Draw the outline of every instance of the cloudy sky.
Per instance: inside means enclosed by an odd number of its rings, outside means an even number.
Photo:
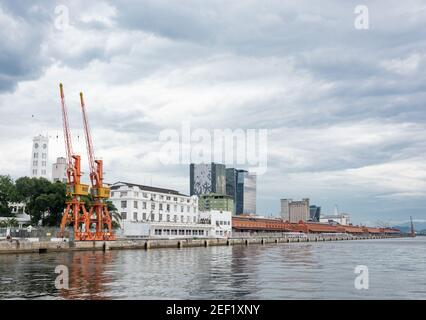
[[[192,129],[268,129],[268,165],[266,173],[258,177],[258,213],[266,215],[279,213],[279,199],[309,197],[312,203],[322,206],[324,213],[332,212],[336,203],[340,211],[351,213],[353,222],[374,223],[379,220],[394,223],[407,220],[411,214],[417,219],[426,219],[426,4],[423,0],[355,1],[270,1],[234,0],[200,1],[178,0],[124,1],[50,1],[1,1],[0,10],[0,174],[9,174],[15,178],[29,174],[32,137],[40,133],[50,135],[50,161],[64,154],[58,83],[64,83],[75,150],[86,156],[77,92],[84,90],[92,129],[96,155],[104,159],[107,182],[118,180],[167,187],[189,194],[189,164],[167,165],[158,160],[158,152],[164,144],[158,138],[164,129],[180,130],[183,121],[190,121]],[[361,4],[368,6],[369,29],[355,29],[355,7]]]

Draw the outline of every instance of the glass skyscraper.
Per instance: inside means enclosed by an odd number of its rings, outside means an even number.
[[[247,171],[243,170],[239,170],[232,168],[228,168],[226,171],[226,189],[227,195],[233,197],[235,205],[235,214],[256,214],[256,175],[252,174]]]

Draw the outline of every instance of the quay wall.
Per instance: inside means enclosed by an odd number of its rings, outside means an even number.
[[[141,249],[172,248],[195,247],[222,246],[237,245],[251,245],[255,244],[259,245],[271,243],[311,242],[328,241],[357,240],[374,239],[395,238],[399,236],[376,235],[360,236],[345,235],[339,236],[325,236],[317,234],[318,235],[310,235],[306,237],[266,237],[226,238],[209,238],[187,239],[140,239],[136,240],[124,239],[113,241],[81,241],[75,242],[31,241],[15,240],[9,241],[0,241],[0,254],[15,253],[35,253],[58,252],[74,251],[93,250],[105,250]]]

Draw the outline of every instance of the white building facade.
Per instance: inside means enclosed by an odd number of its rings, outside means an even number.
[[[210,225],[212,229],[211,232],[211,236],[216,238],[227,237],[231,237],[232,233],[232,211],[210,210],[211,211],[200,212],[200,222]]]
[[[214,210],[203,212],[199,212],[198,207],[198,197],[185,195],[173,190],[122,182],[118,182],[111,185],[111,200],[120,214],[122,231],[124,236],[135,238],[141,237],[160,238],[195,238],[218,237],[227,237],[231,236],[232,228],[232,215],[231,211],[224,211]]]
[[[153,187],[122,182],[118,182],[111,185],[111,199],[121,216],[122,222],[126,221],[141,222],[160,222],[194,224],[198,224],[198,197],[181,194],[177,191],[168,189]]]
[[[33,138],[33,142],[31,162],[31,167],[30,176],[33,177],[40,178],[40,177],[48,179],[48,141],[48,137],[40,135]]]
[[[52,166],[52,181],[55,182],[59,181],[62,182],[66,183],[67,181],[66,169],[67,167],[66,159],[62,157],[58,157],[56,162]]]

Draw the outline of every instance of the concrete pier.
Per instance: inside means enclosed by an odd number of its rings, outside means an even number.
[[[146,250],[160,248],[176,248],[217,246],[244,245],[276,243],[310,242],[356,240],[394,238],[396,236],[352,236],[342,237],[324,236],[316,234],[305,237],[266,237],[258,238],[254,237],[240,238],[221,238],[179,239],[148,239],[128,240],[106,241],[89,241],[67,242],[39,241],[35,242],[15,239],[8,241],[4,240],[0,241],[0,253],[35,253],[58,252],[72,251],[95,250],[103,251],[108,250],[138,249]]]

